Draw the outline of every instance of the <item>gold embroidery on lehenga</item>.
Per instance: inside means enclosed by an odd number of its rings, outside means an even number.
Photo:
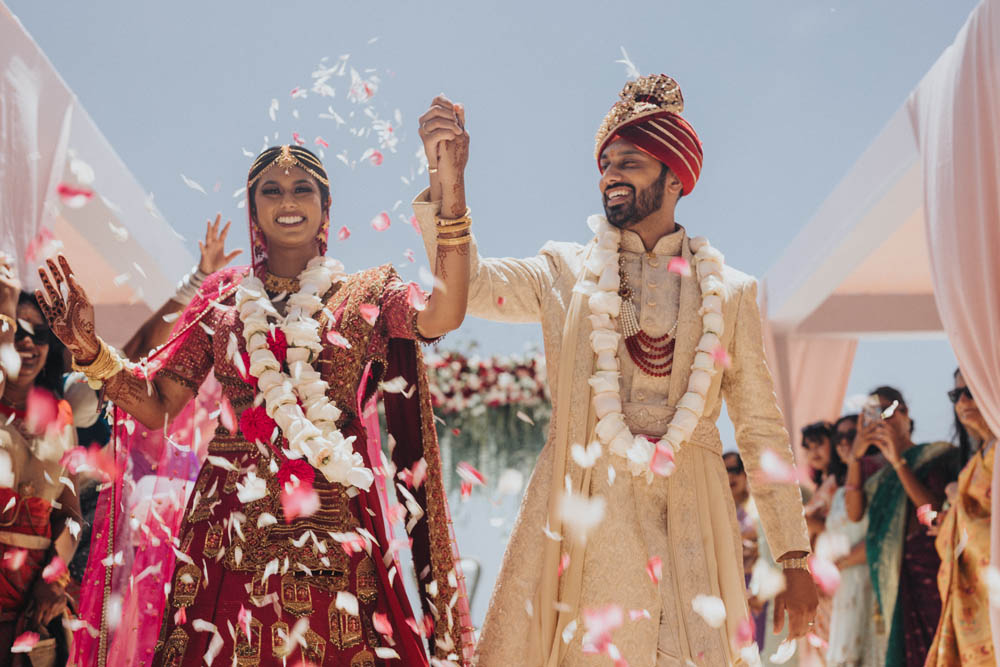
[[[350,614],[336,606],[336,600],[332,600],[328,610],[328,617],[330,632],[330,639],[338,649],[345,649],[358,645],[362,638],[362,629],[359,617]]]
[[[285,611],[296,616],[306,616],[312,613],[313,609],[310,586],[305,579],[297,576],[290,572],[281,577],[281,594],[282,606]]]
[[[287,623],[281,621],[277,621],[271,625],[271,637],[272,653],[273,657],[280,658],[287,657],[291,652],[288,647],[289,631],[289,627]]]
[[[265,599],[267,595],[267,581],[260,577],[255,576],[252,581],[251,592],[251,602],[256,606],[262,606],[266,604]]]
[[[261,658],[261,645],[262,623],[256,619],[251,619],[249,624],[250,626],[250,638],[246,636],[244,624],[240,623],[237,628],[236,643],[235,654],[236,652],[237,667],[259,667]]]
[[[215,558],[221,549],[223,537],[223,528],[222,523],[211,525],[206,533],[203,549],[203,557],[208,558]]]
[[[350,667],[375,667],[375,658],[374,654],[366,650],[364,650],[355,655],[351,661]]]
[[[237,489],[236,484],[240,477],[240,471],[239,467],[237,467],[227,472],[223,488],[223,493],[229,494],[235,492]]]
[[[190,547],[194,537],[194,530],[189,530],[182,540],[180,546],[180,551],[186,554],[190,555]]]
[[[308,630],[304,635],[306,645],[302,651],[303,655],[307,661],[318,665],[322,664],[325,656],[326,642],[321,636],[312,630]]]
[[[180,627],[176,627],[171,634],[166,644],[163,656],[163,663],[164,667],[180,667],[189,641],[189,637],[185,631]]]
[[[367,643],[370,647],[379,647],[383,645],[381,637],[374,629],[372,618],[369,614],[362,614],[362,622]]]
[[[356,570],[356,590],[357,596],[362,602],[369,603],[374,602],[377,597],[378,585],[374,561],[368,556],[366,556],[359,561]]]
[[[198,566],[188,563],[179,568],[176,572],[173,585],[173,604],[177,607],[185,607],[190,606],[194,602],[202,576],[202,571]]]

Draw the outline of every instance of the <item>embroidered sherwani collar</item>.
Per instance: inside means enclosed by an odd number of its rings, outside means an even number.
[[[681,250],[686,234],[685,229],[677,224],[675,231],[660,238],[651,251],[647,251],[640,236],[632,231],[623,230],[621,236],[621,249],[628,252],[639,253],[648,253],[654,255],[671,257],[681,255]]]

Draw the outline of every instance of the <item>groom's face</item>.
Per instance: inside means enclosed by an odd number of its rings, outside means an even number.
[[[609,144],[601,155],[600,166],[603,174],[599,182],[606,217],[609,223],[621,229],[632,227],[663,207],[668,179],[677,180],[664,164],[625,140],[619,139]]]

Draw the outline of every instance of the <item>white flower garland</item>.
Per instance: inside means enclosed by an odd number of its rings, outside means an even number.
[[[723,256],[702,237],[690,239],[690,247],[694,254],[696,275],[701,289],[702,336],[697,346],[686,393],[681,398],[665,433],[656,445],[644,436],[635,436],[628,427],[623,414],[618,353],[621,335],[617,323],[621,308],[619,264],[621,232],[600,218],[590,221],[597,236],[597,245],[585,265],[590,274],[579,288],[589,295],[592,327],[591,342],[596,358],[596,371],[589,381],[594,393],[593,404],[598,421],[596,427],[597,439],[613,453],[625,459],[633,476],[645,475],[650,483],[654,474],[651,468],[658,445],[667,445],[671,465],[673,456],[691,436],[703,414],[711,382],[717,370],[714,352],[720,348],[725,326],[722,310],[723,278]]]
[[[342,413],[327,396],[329,386],[311,364],[322,350],[318,321],[313,316],[324,307],[321,298],[335,282],[344,280],[344,266],[338,261],[321,256],[311,259],[298,278],[300,290],[287,298],[287,315],[282,319],[271,302],[260,279],[248,275],[237,288],[236,301],[250,362],[249,373],[258,379],[258,391],[263,396],[266,412],[277,424],[288,441],[289,458],[304,458],[330,481],[367,490],[373,481],[373,474],[353,448],[354,436],[345,438],[335,423]],[[287,338],[287,374],[268,346],[267,336],[276,325]]]

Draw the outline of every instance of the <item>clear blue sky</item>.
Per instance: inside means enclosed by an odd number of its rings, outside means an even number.
[[[679,218],[692,232],[709,237],[734,266],[762,276],[953,38],[975,4],[974,0],[761,0],[730,2],[660,0],[627,4],[504,1],[405,3],[174,1],[8,0],[8,5],[35,38],[142,185],[150,191],[167,219],[193,243],[206,218],[219,210],[239,225],[234,242],[246,248],[245,215],[231,195],[242,185],[250,159],[241,150],[259,151],[265,135],[284,144],[295,130],[310,142],[319,134],[332,144],[325,158],[333,180],[335,227],[346,223],[355,235],[330,249],[352,269],[390,261],[406,264],[404,249],[420,250],[418,237],[399,218],[420,188],[401,182],[416,166],[416,119],[433,96],[443,91],[466,104],[473,147],[467,182],[477,235],[486,254],[529,255],[550,238],[586,240],[585,216],[600,210],[592,152],[594,131],[626,79],[619,49],[624,46],[642,73],[666,72],[680,81],[687,103],[686,115],[705,141],[705,168],[697,191],[680,206]],[[909,397],[921,438],[945,436],[949,411],[944,394],[955,359],[944,342],[863,342],[849,392],[863,392],[882,382],[896,382]],[[310,74],[324,56],[335,62],[342,53],[360,73],[371,67],[382,82],[370,105],[385,119],[400,111],[399,146],[380,166],[345,167],[333,155],[346,148],[354,160],[375,140],[354,138],[348,129],[368,127],[360,106],[346,100],[347,80],[334,76],[335,98],[291,99],[290,90],[311,85]],[[487,353],[516,351],[540,338],[537,327],[507,327],[471,321],[450,342],[479,340]],[[393,227],[379,235],[367,223],[383,209],[393,213]],[[330,105],[347,121],[343,126],[317,116]],[[181,172],[202,184],[210,194],[197,193],[181,182]],[[267,114],[272,98],[280,101],[275,122]]]

